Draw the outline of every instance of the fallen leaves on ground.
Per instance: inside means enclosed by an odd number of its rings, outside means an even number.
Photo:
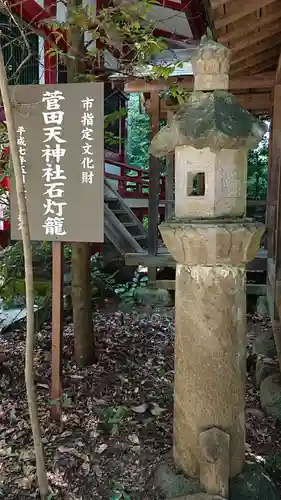
[[[174,310],[170,308],[162,315],[156,313],[152,315],[142,312],[124,315],[121,322],[119,313],[97,313],[94,318],[94,328],[96,332],[98,363],[88,368],[79,371],[72,360],[73,340],[73,329],[71,324],[65,328],[63,354],[63,379],[64,389],[62,422],[58,424],[50,419],[50,384],[51,368],[50,364],[51,330],[48,326],[40,332],[36,348],[35,371],[40,419],[42,426],[47,468],[54,499],[80,500],[97,499],[104,500],[112,498],[129,499],[141,498],[148,477],[154,465],[171,446],[172,418]],[[0,496],[11,499],[39,498],[36,489],[36,473],[24,384],[24,353],[25,331],[18,330],[1,336],[1,349],[10,354],[1,373],[0,440]]]
[[[155,465],[172,445],[174,312],[172,308],[160,313],[148,314],[140,310],[123,316],[121,321],[119,312],[101,312],[94,315],[94,328],[96,333],[98,363],[86,369],[77,369],[72,359],[73,341],[73,329],[71,324],[65,327],[63,354],[63,418],[59,424],[50,419],[51,330],[48,325],[39,333],[35,356],[35,372],[40,419],[42,427],[48,476],[55,500],[155,500],[159,498],[154,491],[144,492],[145,486]],[[25,333],[23,329],[0,336],[0,351],[5,353],[5,359],[0,366],[0,385],[1,393],[0,416],[0,498],[23,500],[39,497],[36,488],[36,471],[24,384],[24,353]],[[264,416],[259,407],[257,391],[249,377],[247,385],[247,448],[250,453],[265,454],[280,448],[280,432],[273,421]]]
[[[260,403],[259,391],[255,383],[255,373],[251,369],[247,376],[246,391],[246,408],[245,412],[246,420],[246,436],[247,440],[246,447],[246,452],[252,453],[261,458],[266,468],[276,482],[281,486],[281,467],[276,470],[276,464],[281,460],[281,428],[277,421],[272,418],[265,415],[261,408]],[[271,331],[271,324],[269,319],[258,314],[248,315],[247,351],[250,356],[253,354],[253,342],[256,336],[269,330]]]

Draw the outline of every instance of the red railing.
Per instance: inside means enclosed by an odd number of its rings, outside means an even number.
[[[148,199],[149,195],[149,177],[148,172],[143,170],[140,168],[128,165],[119,159],[118,156],[111,153],[105,152],[105,163],[119,167],[120,167],[120,174],[112,173],[105,171],[105,176],[107,179],[116,180],[118,183],[118,193],[124,198],[141,198]],[[165,199],[165,175],[161,175],[160,180],[160,195],[159,193],[160,200]]]
[[[2,165],[6,160],[9,153],[9,148],[5,148],[2,152],[1,154],[0,163],[0,174],[1,178],[3,174],[3,169]],[[8,176],[5,176],[5,177],[1,179],[0,184],[1,188],[5,191],[9,191],[10,187],[10,180]],[[10,223],[9,220],[4,220],[3,223],[3,229],[0,230],[2,231],[9,231],[10,227]],[[2,243],[0,237],[0,244]]]

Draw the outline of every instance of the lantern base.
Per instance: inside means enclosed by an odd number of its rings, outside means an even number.
[[[247,457],[242,473],[237,476],[230,481],[230,487],[229,500],[279,500],[280,494],[267,473],[263,467],[251,457]],[[194,495],[202,492],[199,481],[193,478],[189,478],[177,470],[174,464],[171,451],[169,452],[157,466],[150,481],[146,488],[155,488],[164,499],[171,500],[190,500],[189,495]]]

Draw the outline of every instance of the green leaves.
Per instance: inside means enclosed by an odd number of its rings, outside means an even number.
[[[264,138],[259,147],[254,150],[249,150],[248,161],[248,185],[247,194],[249,198],[254,199],[266,199],[267,187],[268,165],[268,140]]]
[[[131,500],[131,497],[123,490],[124,491],[119,491],[115,492],[110,496],[110,500]]]
[[[166,94],[165,98],[172,97],[175,101],[175,103],[182,104],[184,104],[187,100],[190,94],[191,93],[185,90],[186,89],[181,89],[180,87],[176,85],[177,86],[171,86],[169,90]]]
[[[104,122],[105,128],[112,123],[118,120],[119,120],[119,118],[126,116],[127,113],[126,108],[120,108],[120,109],[113,112],[105,116],[105,118]]]
[[[113,491],[111,495],[110,496],[110,500],[132,500],[131,496],[127,494],[122,485],[117,482],[113,482],[113,486],[112,487]]]
[[[130,94],[128,106],[127,133],[127,152],[126,150],[129,165],[135,166],[144,169],[142,170],[147,170],[149,166],[149,155],[150,133],[150,120],[148,115],[140,112],[140,102],[139,94]]]
[[[58,54],[58,50],[56,48],[52,47],[50,47],[46,52],[47,55],[51,57],[56,55]]]
[[[151,1],[143,0],[131,3],[125,0],[121,0],[108,7],[102,9],[96,15],[90,5],[86,7],[80,6],[74,8],[68,12],[68,18],[66,22],[60,24],[51,22],[49,25],[52,29],[58,42],[64,35],[60,30],[63,30],[67,39],[67,33],[71,26],[75,26],[81,30],[81,35],[86,32],[91,35],[93,43],[98,40],[102,42],[105,46],[117,49],[119,53],[114,54],[122,68],[122,72],[128,74],[133,74],[135,68],[151,62],[151,57],[166,49],[167,45],[163,38],[154,36],[155,22],[149,17],[149,13],[153,6]],[[96,49],[90,48],[86,56],[92,61],[100,56]],[[52,56],[59,52],[54,48],[50,48],[48,52]],[[72,55],[66,54],[65,57],[75,57]],[[92,44],[88,41],[86,47]]]
[[[166,80],[170,77],[174,70],[174,67],[168,67],[156,66],[152,68],[152,78],[155,79],[163,78]]]
[[[129,409],[125,406],[120,406],[116,407],[110,407],[103,410],[102,415],[102,425],[105,429],[106,430],[110,432],[111,436],[114,436],[119,434],[119,428],[123,420],[129,413]]]

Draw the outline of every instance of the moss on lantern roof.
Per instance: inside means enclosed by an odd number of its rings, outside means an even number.
[[[173,117],[172,122],[163,128],[152,140],[150,151],[154,156],[163,156],[172,152],[178,147],[183,146],[192,146],[197,149],[209,148],[214,151],[224,149],[253,148],[259,143],[266,131],[266,125],[240,106],[234,95],[226,91],[216,90],[212,92],[206,92],[196,91],[191,94],[188,100]]]

